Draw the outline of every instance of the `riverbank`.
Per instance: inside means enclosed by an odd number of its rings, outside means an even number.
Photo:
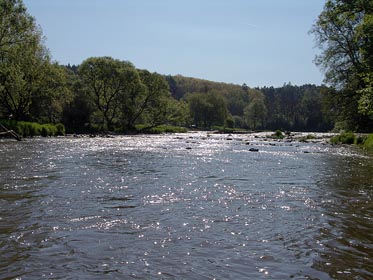
[[[89,137],[91,138],[96,137],[111,138],[117,135],[131,135],[154,134],[167,134],[193,132],[206,132],[207,135],[216,134],[222,134],[227,135],[227,139],[232,138],[233,135],[250,135],[265,141],[301,142],[317,143],[339,145],[355,145],[368,150],[373,150],[373,134],[357,134],[350,132],[343,132],[339,134],[335,133],[305,132],[283,132],[279,130],[274,132],[268,131],[259,132],[253,131],[219,128],[211,131],[194,129],[188,129],[184,127],[180,127],[167,125],[162,125],[155,127],[147,127],[144,125],[137,125],[134,131],[126,132],[95,132],[83,134],[65,134],[65,128],[63,124],[41,124],[33,122],[28,122],[8,120],[0,120],[0,124],[6,126],[8,130],[12,131],[24,138],[40,136],[47,137],[59,136],[76,137],[84,138]],[[9,135],[3,134],[0,137],[9,137]]]
[[[56,124],[41,124],[34,122],[15,121],[11,120],[0,120],[0,124],[7,128],[7,130],[11,130],[23,138],[28,137],[41,136],[45,137],[50,136],[61,136],[65,135],[65,129],[64,125],[60,123]]]

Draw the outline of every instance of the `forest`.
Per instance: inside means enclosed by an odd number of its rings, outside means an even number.
[[[131,62],[119,60],[108,56],[87,58],[79,65],[62,65],[52,60],[51,55],[44,43],[42,31],[21,0],[0,0],[0,109],[0,121],[9,126],[27,122],[43,124],[62,124],[68,133],[98,133],[109,132],[124,133],[145,132],[161,126],[206,129],[288,130],[295,131],[322,131],[339,130],[366,132],[373,131],[373,41],[373,3],[368,0],[327,0],[323,10],[310,32],[314,36],[321,51],[315,61],[325,73],[325,85],[304,85],[298,86],[287,83],[277,88],[272,87],[252,88],[245,84],[239,85],[215,82],[181,76],[164,75],[137,68]]]

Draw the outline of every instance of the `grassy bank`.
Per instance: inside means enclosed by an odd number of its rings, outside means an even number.
[[[52,136],[61,136],[65,135],[65,128],[63,124],[41,124],[33,122],[29,122],[8,120],[0,120],[0,123],[4,125],[7,129],[12,130],[22,137],[28,137],[41,136],[45,137]]]
[[[167,125],[161,125],[156,127],[150,128],[146,128],[146,126],[144,125],[136,125],[136,131],[142,133],[153,134],[172,133],[184,133],[188,131],[186,128],[182,127]]]
[[[331,144],[347,144],[349,145],[354,144],[363,147],[363,148],[373,150],[373,134],[365,135],[357,135],[352,132],[344,132],[331,138],[330,141]]]
[[[363,144],[362,145],[364,148],[373,150],[373,134],[371,134],[367,136]]]

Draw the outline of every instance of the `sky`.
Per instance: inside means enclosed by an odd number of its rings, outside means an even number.
[[[180,75],[214,81],[238,84],[245,83],[251,87],[273,86],[278,87],[290,82],[294,85],[312,84],[321,85],[324,76],[313,62],[315,55],[321,51],[316,47],[313,35],[308,33],[324,6],[326,0],[23,0],[26,8],[40,26],[46,39],[45,43],[55,61],[65,65],[70,64],[78,65],[90,57],[108,56],[118,59],[132,62],[137,68],[168,75]]]

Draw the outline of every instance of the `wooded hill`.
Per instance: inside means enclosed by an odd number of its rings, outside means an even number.
[[[206,124],[201,118],[208,117],[203,112],[209,111],[209,98],[211,101],[211,94],[223,97],[227,110],[227,124],[238,128],[261,129],[268,129],[273,130],[278,129],[304,131],[327,131],[333,128],[333,124],[324,105],[326,101],[323,98],[323,92],[329,91],[327,87],[323,86],[310,85],[294,86],[289,83],[277,88],[272,87],[254,88],[250,88],[246,84],[240,85],[211,81],[179,75],[174,76],[168,75],[166,79],[169,85],[171,95],[178,100],[186,100],[190,107],[193,118],[195,124]],[[193,106],[200,99],[199,106]]]

